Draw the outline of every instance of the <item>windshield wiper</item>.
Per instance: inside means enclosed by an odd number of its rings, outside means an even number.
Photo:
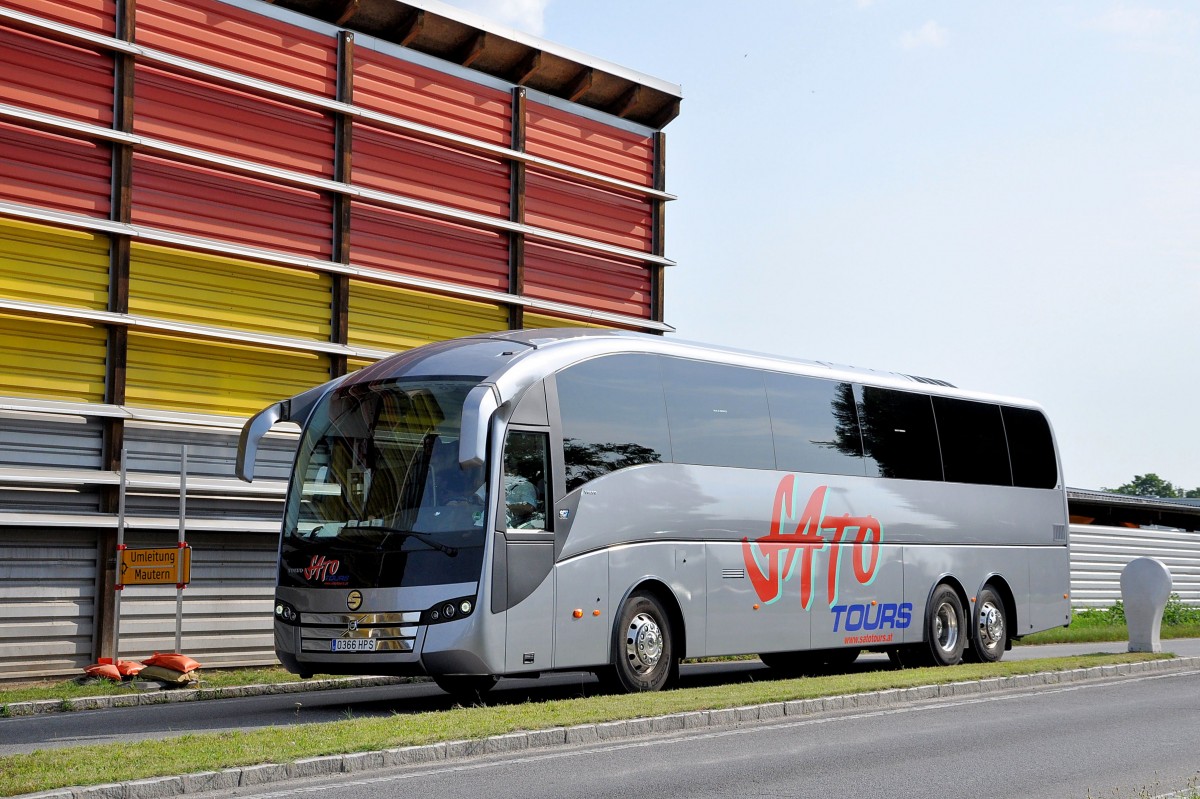
[[[388,537],[392,535],[398,535],[408,538],[415,538],[435,550],[443,553],[450,557],[456,557],[458,553],[458,548],[446,545],[426,534],[404,529],[384,526],[370,526],[357,529],[362,529],[381,532],[385,534],[377,547],[381,550]]]

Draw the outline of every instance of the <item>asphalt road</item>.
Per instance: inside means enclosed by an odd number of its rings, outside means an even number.
[[[15,754],[84,744],[147,739],[194,732],[246,729],[339,720],[349,717],[383,716],[446,709],[454,702],[431,682],[360,689],[345,689],[163,705],[51,714],[0,719],[0,754]],[[502,680],[489,696],[489,702],[519,703],[597,694],[599,688],[591,674],[567,673],[532,679]],[[772,672],[756,660],[686,665],[681,669],[681,684],[686,687],[772,678]],[[1023,659],[1103,651],[1124,652],[1125,643],[1017,647],[1005,654],[1005,659]],[[1163,648],[1181,655],[1200,655],[1200,638],[1166,642]],[[889,668],[886,656],[863,655],[853,668],[859,670]]]
[[[347,799],[417,796],[432,799],[485,796],[489,799],[583,799],[627,795],[672,799],[770,797],[855,797],[859,799],[894,799],[899,796],[1047,799],[1159,796],[1186,788],[1200,772],[1200,670],[1081,684],[1046,686],[1025,692],[938,701],[876,711],[805,719],[510,756],[449,762],[440,765],[235,790],[211,795],[260,799],[325,794]]]

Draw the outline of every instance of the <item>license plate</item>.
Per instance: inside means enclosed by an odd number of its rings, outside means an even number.
[[[362,638],[340,639],[331,639],[331,651],[336,652],[374,652],[376,648],[376,639],[372,638]]]

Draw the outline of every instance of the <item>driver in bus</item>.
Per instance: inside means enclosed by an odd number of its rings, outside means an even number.
[[[505,475],[506,509],[507,524],[510,529],[544,529],[544,515],[540,511],[540,503],[535,486],[523,476],[509,473]]]
[[[504,477],[505,491],[505,510],[507,527],[511,529],[545,529],[545,517],[536,487],[530,480],[518,474],[506,473]],[[486,485],[480,485],[471,501],[482,504],[486,498]]]

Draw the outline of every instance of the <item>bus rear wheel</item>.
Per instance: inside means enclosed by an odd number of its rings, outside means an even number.
[[[459,703],[465,705],[474,705],[479,704],[483,701],[483,697],[496,685],[497,678],[490,675],[436,675],[432,677],[436,685],[450,695]]]
[[[973,659],[982,662],[995,662],[1001,660],[1007,645],[1007,621],[1004,603],[996,591],[986,586],[979,594],[975,606],[974,621],[971,627],[970,651]]]
[[[941,584],[934,591],[926,610],[926,622],[925,627],[928,663],[935,666],[945,666],[956,665],[961,662],[966,645],[968,635],[962,603],[957,593],[949,585]]]
[[[652,594],[639,592],[630,596],[623,605],[613,634],[612,651],[613,666],[609,675],[614,688],[629,693],[660,690],[672,684],[678,677],[678,659],[676,655],[670,619],[660,601]]]

